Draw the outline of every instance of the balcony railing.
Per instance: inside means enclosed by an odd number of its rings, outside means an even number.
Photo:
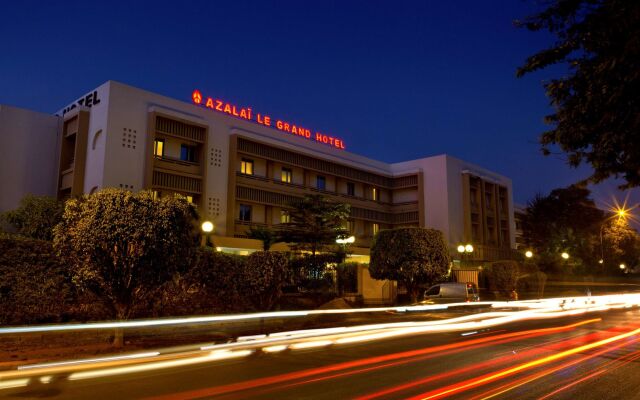
[[[324,189],[319,189],[315,187],[302,185],[300,184],[285,182],[281,180],[271,178],[257,175],[247,174],[237,171],[236,176],[240,177],[265,182],[274,183],[280,185],[301,189],[312,192],[324,194],[325,195],[341,197],[347,199],[359,201],[363,201],[388,206],[397,206],[417,204],[419,201],[410,201],[395,203],[385,202],[364,197],[352,195]]]

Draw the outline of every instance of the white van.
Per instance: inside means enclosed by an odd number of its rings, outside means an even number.
[[[424,294],[424,299],[423,304],[442,303],[467,302],[475,302],[479,301],[478,291],[474,283],[469,282],[465,283],[459,282],[453,283],[440,283],[429,288]]]

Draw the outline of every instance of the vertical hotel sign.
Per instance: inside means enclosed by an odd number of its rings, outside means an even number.
[[[344,150],[346,147],[342,139],[316,131],[312,132],[311,130],[296,124],[273,118],[269,115],[253,112],[252,108],[248,107],[241,108],[221,100],[210,97],[204,97],[199,90],[192,91],[192,100],[194,104],[213,110],[269,127],[303,138],[331,146],[335,148]]]

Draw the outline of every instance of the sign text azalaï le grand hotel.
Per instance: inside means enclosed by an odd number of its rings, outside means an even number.
[[[273,120],[270,116],[258,113],[253,113],[250,107],[241,108],[221,100],[209,97],[204,98],[199,90],[194,90],[192,94],[192,99],[193,103],[199,105],[246,120],[250,121],[304,138],[332,146],[332,147],[344,150],[346,148],[343,140],[318,132],[312,133],[310,130],[294,124],[280,120]]]

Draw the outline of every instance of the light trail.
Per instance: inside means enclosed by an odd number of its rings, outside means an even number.
[[[174,400],[191,399],[218,395],[247,390],[252,390],[265,386],[289,382],[295,380],[315,377],[325,374],[348,370],[354,368],[367,367],[382,363],[395,361],[420,356],[440,354],[446,351],[457,349],[463,351],[475,345],[499,343],[503,339],[517,339],[566,331],[582,325],[599,321],[599,319],[594,319],[557,327],[536,329],[518,332],[512,332],[489,337],[485,337],[470,339],[460,342],[391,354],[346,362],[273,376],[208,388],[154,397],[155,400]]]
[[[513,301],[502,301],[467,303],[435,304],[407,306],[347,309],[266,312],[247,314],[221,315],[194,317],[145,320],[102,322],[78,324],[67,324],[9,327],[0,328],[0,335],[7,334],[34,333],[122,328],[123,329],[166,326],[249,321],[266,319],[289,318],[295,318],[319,315],[369,313],[387,312],[391,311],[400,313],[438,311],[457,308],[467,309],[481,307],[506,308],[549,309],[561,307],[566,310],[580,308],[600,306],[623,307],[640,306],[640,294],[619,294],[614,295],[543,299],[539,300]]]
[[[140,358],[147,358],[156,356],[160,354],[159,352],[146,352],[148,353],[127,354],[129,355],[107,357],[99,358],[68,361],[46,363],[36,364],[22,365],[17,367],[18,370],[24,370],[40,368],[44,368],[75,365],[90,363],[96,363],[110,361],[128,360]]]
[[[610,352],[627,346],[630,344],[637,343],[640,339],[640,338],[629,341],[629,343],[624,343],[601,350],[592,354],[570,362],[565,363],[560,365],[520,379],[491,390],[480,395],[472,398],[469,400],[487,400],[517,388],[551,374],[595,358]],[[615,360],[607,364],[606,365],[615,362]]]
[[[254,352],[250,350],[238,350],[240,351],[213,352],[205,356],[174,360],[164,361],[139,365],[102,369],[73,373],[68,377],[69,381],[93,378],[97,378],[124,374],[144,372],[149,371],[167,368],[171,368],[215,361],[232,359],[246,357]]]
[[[467,390],[517,373],[526,370],[576,354],[586,350],[595,348],[636,335],[640,332],[640,328],[628,332],[592,343],[580,346],[552,355],[502,370],[494,373],[488,374],[469,380],[421,394],[410,398],[413,400],[426,400],[444,397],[462,392]]]

